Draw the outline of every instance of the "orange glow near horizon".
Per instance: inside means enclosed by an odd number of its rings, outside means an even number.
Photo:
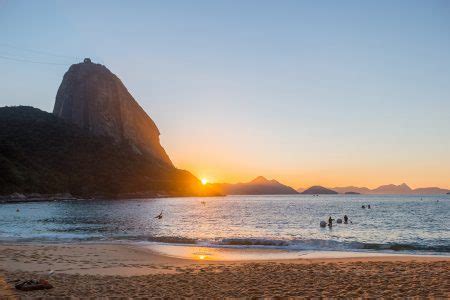
[[[163,140],[163,144],[176,167],[190,172],[198,178],[207,178],[208,183],[229,183],[248,182],[259,176],[263,176],[269,179],[274,179],[295,189],[319,185],[330,188],[350,186],[376,188],[381,185],[407,183],[411,188],[432,187],[450,189],[450,157],[438,151],[433,152],[427,148],[428,153],[424,157],[425,150],[418,147],[411,149],[408,155],[400,155],[389,149],[373,149],[376,145],[362,145],[344,144],[331,148],[327,145],[316,145],[312,143],[302,143],[302,147],[298,148],[289,143],[284,144],[270,143],[266,141],[254,140],[259,136],[247,136],[244,140],[237,136],[219,135],[206,132],[202,134],[198,133],[198,140],[187,134],[182,136],[181,140]],[[186,147],[179,147],[180,143]]]
[[[263,176],[270,180],[274,179],[295,189],[302,188],[307,188],[314,185],[319,185],[330,188],[351,186],[372,188],[376,188],[381,185],[394,184],[398,185],[404,183],[408,184],[411,188],[430,187],[439,187],[445,189],[450,189],[447,179],[445,180],[448,176],[445,169],[433,168],[434,178],[423,176],[424,172],[423,170],[410,167],[403,170],[390,168],[386,171],[375,168],[368,169],[360,168],[319,168],[316,170],[302,170],[298,171],[292,170],[270,170],[266,169],[236,170],[236,174],[231,170],[208,167],[198,169],[192,166],[185,166],[180,168],[188,170],[200,178],[203,185],[210,183],[229,183],[248,182],[259,176]],[[209,179],[197,175],[208,173]]]

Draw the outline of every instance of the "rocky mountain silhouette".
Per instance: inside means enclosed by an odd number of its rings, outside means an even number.
[[[0,108],[0,195],[19,193],[29,194],[34,193],[48,194],[65,193],[85,197],[98,196],[117,197],[218,195],[210,186],[204,186],[197,178],[187,171],[176,169],[159,141],[160,133],[156,125],[130,94],[119,78],[102,65],[92,63],[88,58],[82,63],[72,65],[65,74],[57,92],[53,115],[35,108],[22,106]]]
[[[156,125],[128,91],[120,79],[103,65],[92,63],[90,59],[85,59],[84,63],[73,64],[65,74],[57,92],[53,113],[57,116],[91,132],[96,135],[108,136],[118,143],[127,142],[138,153],[150,155],[168,165],[172,165],[170,158],[160,144],[159,137],[160,133]]]
[[[249,182],[245,183],[228,184],[230,183],[218,183],[212,184],[215,190],[223,194],[236,195],[254,195],[289,194],[299,194],[294,189],[275,180],[269,180],[262,176],[259,176]]]
[[[399,185],[390,184],[381,186],[372,190],[371,189],[371,193],[376,194],[407,194],[411,193],[412,190],[407,184],[403,183]]]
[[[338,194],[337,192],[326,188],[321,186],[313,186],[303,191],[302,194]]]

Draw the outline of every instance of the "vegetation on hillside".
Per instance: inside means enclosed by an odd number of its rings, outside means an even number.
[[[20,106],[0,108],[0,194],[23,193],[42,193],[46,194],[63,193],[69,193],[79,196],[112,196],[130,193],[145,193],[145,192],[174,195],[199,195],[211,193],[193,175],[186,171],[177,169],[162,163],[153,157],[141,155],[135,152],[126,144],[116,144],[108,137],[93,136],[88,132],[51,114],[32,107]]]

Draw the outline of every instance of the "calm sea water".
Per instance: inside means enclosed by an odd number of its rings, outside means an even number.
[[[450,254],[450,195],[430,196],[396,196],[334,195],[317,197],[302,195],[289,196],[235,196],[207,198],[177,198],[159,199],[78,201],[31,203],[0,204],[0,241],[18,241],[67,242],[83,240],[90,241],[129,241],[210,245],[221,247],[247,247],[280,248],[294,250],[398,251]],[[346,213],[353,224],[336,224],[331,228],[320,228],[319,223],[329,217],[342,218]],[[370,204],[372,209],[361,209],[362,204]],[[162,211],[164,216],[161,220],[154,218]]]

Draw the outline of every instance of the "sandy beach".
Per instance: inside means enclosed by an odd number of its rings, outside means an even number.
[[[350,257],[321,257],[316,253],[296,259],[257,260],[237,261],[194,258],[178,258],[160,254],[144,247],[126,244],[86,244],[0,244],[0,299],[33,298],[59,298],[63,297],[82,298],[91,297],[95,298],[108,297],[148,298],[163,297],[177,298],[184,297],[298,297],[302,298],[317,297],[332,298],[339,297],[362,298],[385,297],[391,298],[420,297],[450,298],[450,258],[435,256],[370,256],[370,254]],[[22,292],[14,289],[14,285],[19,279],[44,278],[54,285],[53,289],[40,291]]]

